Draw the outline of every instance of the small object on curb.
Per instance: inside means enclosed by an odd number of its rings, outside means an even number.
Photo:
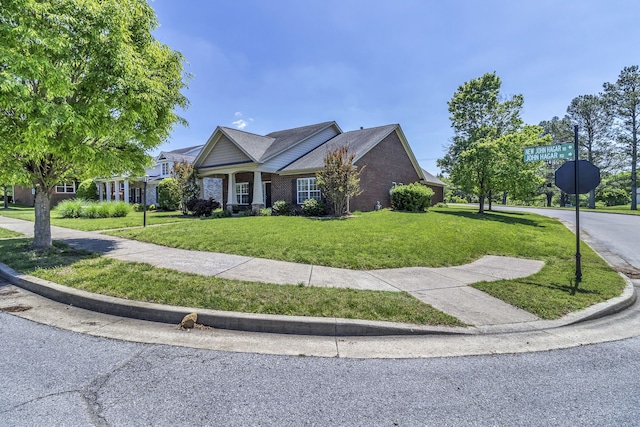
[[[184,317],[180,324],[181,328],[189,329],[193,328],[197,320],[197,314],[196,312],[192,312]]]

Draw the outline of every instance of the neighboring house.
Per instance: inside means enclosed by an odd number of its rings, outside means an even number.
[[[194,165],[200,177],[216,178],[223,181],[223,199],[227,208],[231,210],[268,208],[277,200],[289,201],[298,208],[308,198],[321,198],[315,175],[324,165],[324,160],[328,152],[342,146],[348,146],[350,153],[355,154],[354,163],[361,170],[360,181],[361,194],[350,201],[350,210],[370,211],[375,209],[378,202],[384,207],[390,207],[390,190],[395,184],[421,182],[434,189],[433,203],[444,201],[442,197],[444,184],[420,167],[401,129],[400,125],[396,124],[347,132],[343,132],[336,122],[332,121],[291,129],[274,132],[263,136],[225,127],[217,127],[195,159]]]
[[[79,183],[73,180],[72,182],[60,183],[52,190],[51,201],[50,205],[52,208],[65,199],[71,199],[76,197],[76,190]],[[13,188],[13,203],[22,205],[33,206],[35,201],[35,190],[33,187],[29,187],[14,185]]]
[[[155,158],[154,165],[146,169],[144,177],[134,177],[125,175],[106,178],[98,178],[94,180],[97,186],[99,201],[125,201],[129,203],[143,203],[144,195],[144,181],[147,180],[147,194],[146,201],[148,205],[157,204],[158,198],[158,183],[162,180],[171,176],[172,169],[175,162],[187,161],[191,165],[204,145],[200,145],[169,151],[163,151]],[[206,198],[212,197],[217,200],[222,200],[222,187],[221,180],[211,179],[200,180],[201,197]]]

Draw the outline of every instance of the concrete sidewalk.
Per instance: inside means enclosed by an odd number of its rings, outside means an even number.
[[[363,271],[358,271],[216,253],[177,249],[104,235],[96,232],[86,232],[58,227],[52,227],[53,239],[67,243],[75,248],[100,253],[105,256],[125,261],[145,262],[155,266],[191,273],[224,278],[271,283],[392,291],[405,291],[424,302],[459,319],[465,323],[485,331],[518,330],[549,326],[549,322],[540,320],[534,315],[505,303],[469,286],[470,283],[524,277],[534,274],[542,268],[543,262],[539,261],[507,257],[486,256],[470,264],[446,268],[430,268],[418,267]],[[252,318],[256,324],[274,322],[274,329],[265,329],[260,325],[261,331],[278,332],[283,319],[274,320],[269,316],[243,316],[236,313],[224,324],[234,329],[240,328],[240,324],[246,324],[244,318]],[[33,236],[33,223],[0,216],[0,227],[23,233],[28,236]],[[158,307],[150,309],[106,302],[96,296],[95,308],[107,304],[120,305],[113,314],[123,315],[128,311],[158,311]],[[311,322],[311,318],[288,318],[295,323]],[[400,327],[392,326],[385,334],[402,332]],[[443,333],[440,329],[427,328],[421,333]],[[220,326],[221,311],[212,314]],[[311,329],[303,327],[297,329],[300,333],[312,333]],[[331,332],[334,324],[332,320],[327,328],[316,328]],[[408,329],[420,334],[413,325]],[[345,334],[357,329],[345,328]],[[298,333],[290,329],[283,328],[289,333]],[[373,328],[385,329],[381,324]],[[92,297],[82,296],[83,301]],[[108,309],[98,310],[109,313]],[[56,295],[64,291],[56,290]]]

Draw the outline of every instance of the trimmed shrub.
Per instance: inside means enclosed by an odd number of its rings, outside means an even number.
[[[271,208],[264,208],[259,210],[259,216],[270,216],[272,215],[272,211]]]
[[[279,216],[288,216],[292,215],[292,212],[291,205],[288,201],[282,200],[277,200],[279,201],[274,202],[272,208],[272,215]]]
[[[210,216],[213,210],[220,208],[220,203],[212,198],[208,199],[190,199],[186,204],[187,209],[192,215],[197,217],[206,216]]]
[[[180,187],[178,181],[173,178],[165,178],[158,183],[158,205],[161,210],[177,210],[180,204],[181,196]]]
[[[394,210],[414,212],[424,212],[430,205],[431,198],[434,193],[432,189],[418,183],[413,183],[413,184],[397,186],[391,190],[391,202]]]
[[[154,204],[152,204],[148,206],[147,209],[147,210],[151,210],[155,211],[156,209],[156,205]]]
[[[325,214],[325,207],[324,203],[320,200],[312,198],[310,199],[306,199],[303,203],[301,208],[304,216],[321,216]]]
[[[238,217],[248,217],[253,215],[253,211],[248,209],[246,210],[242,210],[238,212]]]
[[[99,197],[96,184],[94,183],[92,179],[88,179],[81,182],[78,186],[76,193],[76,198],[80,199],[97,201]]]

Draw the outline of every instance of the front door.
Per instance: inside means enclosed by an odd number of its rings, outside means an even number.
[[[272,206],[271,193],[271,182],[264,182],[263,185],[263,202],[266,209],[266,207],[270,207]]]

